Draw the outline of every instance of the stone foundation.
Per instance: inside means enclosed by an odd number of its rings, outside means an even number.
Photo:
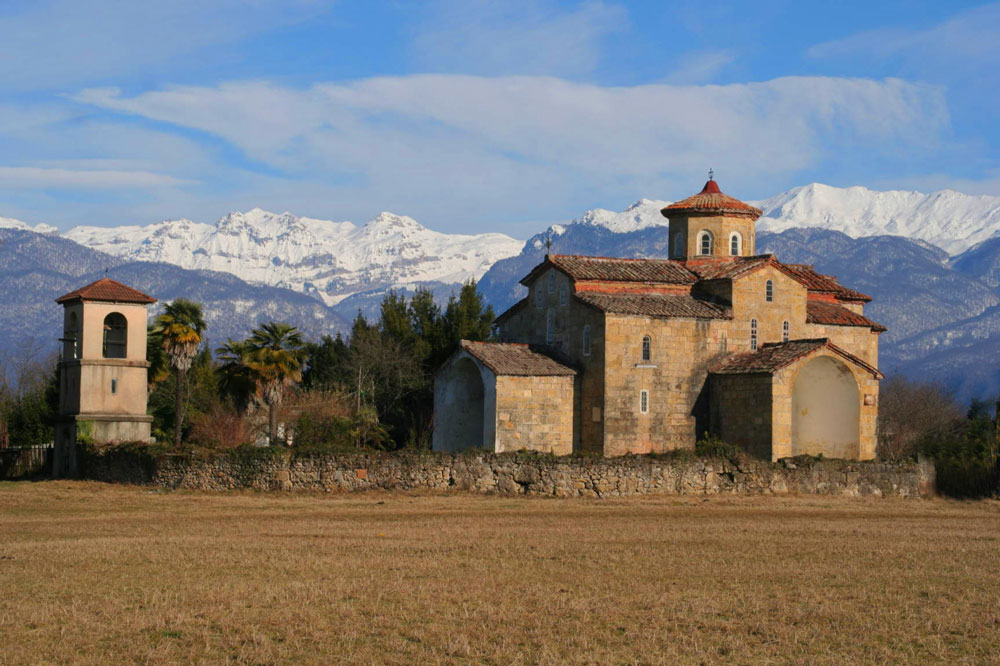
[[[107,482],[147,484],[170,489],[221,490],[295,490],[338,493],[366,490],[457,490],[486,493],[564,497],[620,497],[645,494],[686,495],[740,494],[745,495],[795,494],[865,496],[924,497],[934,495],[934,469],[932,463],[898,464],[807,459],[786,460],[776,463],[754,460],[734,461],[673,456],[628,456],[614,459],[579,457],[557,458],[527,454],[334,454],[311,457],[294,457],[286,450],[267,455],[222,454],[210,460],[170,454],[154,457],[132,451],[113,451],[108,453],[87,454],[83,470],[86,478]]]

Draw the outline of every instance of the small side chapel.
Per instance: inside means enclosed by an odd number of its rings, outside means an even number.
[[[723,193],[711,177],[701,192],[661,210],[669,222],[669,259],[628,259],[550,254],[521,281],[529,295],[497,318],[498,342],[464,342],[435,375],[433,449],[453,452],[474,447],[497,452],[532,450],[562,455],[576,452],[615,456],[690,448],[707,432],[770,461],[803,454],[862,460],[874,458],[879,380],[878,337],[886,329],[863,315],[870,298],[805,265],[781,263],[771,254],[755,255],[755,223],[763,211]]]

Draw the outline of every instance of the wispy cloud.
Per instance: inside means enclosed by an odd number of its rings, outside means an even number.
[[[173,58],[190,56],[209,46],[234,42],[266,30],[302,21],[316,15],[332,3],[328,0],[173,0],[166,2],[145,2],[133,0],[39,0],[29,3],[12,3],[0,7],[0,83],[8,89],[39,89],[99,81],[109,77],[119,78],[140,72],[147,78]]]
[[[686,54],[681,57],[677,67],[665,78],[666,82],[676,84],[697,84],[709,82],[715,78],[724,68],[735,60],[735,55],[733,51],[728,49],[721,50],[699,51]]]
[[[628,22],[627,12],[621,5],[595,0],[579,3],[568,9],[551,0],[512,0],[508,2],[495,2],[491,0],[433,0],[424,19],[417,26],[412,46],[413,56],[425,70],[487,74],[540,74],[569,76],[589,73],[598,64],[604,39],[625,28]]]
[[[1000,3],[993,3],[956,14],[947,20],[933,26],[920,28],[888,28],[861,32],[845,38],[816,45],[808,50],[808,55],[818,58],[846,58],[881,59],[900,58],[916,69],[926,72],[949,68],[948,75],[972,72],[985,67],[994,68],[1000,61]]]
[[[25,188],[111,189],[174,186],[191,183],[171,176],[145,171],[102,169],[79,169],[0,166],[0,189]]]

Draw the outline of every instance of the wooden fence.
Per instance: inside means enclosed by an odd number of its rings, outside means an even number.
[[[6,448],[0,448],[0,480],[23,479],[51,474],[54,447],[50,445],[41,446]]]

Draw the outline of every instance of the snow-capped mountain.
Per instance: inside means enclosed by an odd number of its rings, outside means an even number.
[[[47,224],[43,223],[32,226],[26,223],[16,219],[4,217],[0,217],[0,228],[15,229],[25,231],[30,231],[41,234],[50,234],[58,232],[57,228]]]
[[[337,222],[257,210],[229,213],[212,226],[183,219],[138,226],[112,228],[78,227],[66,232],[66,237],[94,249],[133,260],[166,262],[185,268],[227,271],[249,282],[289,288],[319,297],[330,306],[355,293],[429,282],[460,283],[472,277],[479,278],[496,260],[519,253],[524,242],[499,233],[471,235],[446,234],[432,231],[411,218],[384,212],[360,227],[348,222]]]
[[[778,232],[797,227],[818,227],[839,231],[855,238],[882,235],[902,236],[931,243],[953,255],[1000,234],[1000,197],[966,195],[952,190],[944,190],[927,194],[914,191],[875,191],[862,187],[839,188],[813,183],[755,203],[765,211],[758,223],[758,230]]]

